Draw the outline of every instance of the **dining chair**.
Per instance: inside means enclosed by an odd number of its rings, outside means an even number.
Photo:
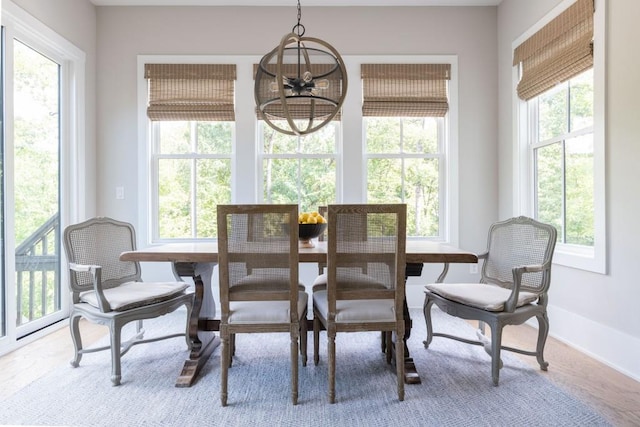
[[[319,338],[321,326],[327,331],[329,401],[335,403],[336,361],[335,341],[337,332],[379,331],[395,335],[395,360],[404,361],[404,343],[405,321],[403,315],[403,305],[405,296],[406,234],[406,204],[347,204],[328,206],[328,250],[327,269],[324,286],[316,282],[313,293],[314,364],[319,364]],[[400,361],[396,366],[398,400],[404,400],[404,364]],[[387,363],[391,362],[391,345],[387,350]]]
[[[549,329],[547,309],[552,263],[557,234],[555,227],[521,216],[492,224],[489,230],[487,250],[477,258],[483,260],[480,283],[436,283],[426,285],[424,307],[427,335],[424,345],[428,348],[434,336],[449,338],[470,344],[483,346],[491,358],[492,381],[496,387],[499,382],[499,371],[502,366],[500,355],[502,349],[536,357],[541,369],[547,371],[548,363],[544,360],[543,353]],[[447,314],[469,320],[478,320],[477,340],[471,340],[449,334],[433,332],[431,309],[434,303]],[[535,352],[503,346],[501,340],[503,328],[508,325],[518,325],[534,317],[538,320],[538,338]],[[490,327],[490,337],[485,335],[485,323]]]
[[[218,251],[221,313],[220,332],[222,349],[221,354],[221,405],[227,407],[228,395],[228,373],[235,345],[235,335],[240,333],[290,332],[291,370],[291,395],[294,406],[298,400],[298,350],[301,354],[303,366],[307,360],[307,310],[308,296],[298,279],[298,205],[265,204],[261,205],[218,205],[217,212],[218,234]]]
[[[116,386],[121,383],[121,358],[134,345],[183,336],[189,349],[191,344],[188,338],[189,319],[193,303],[193,293],[185,282],[142,282],[139,262],[120,262],[119,257],[122,252],[136,250],[136,240],[134,227],[128,223],[105,217],[97,217],[66,227],[64,231],[64,246],[70,272],[69,283],[72,299],[69,322],[74,349],[74,357],[71,362],[72,367],[78,367],[83,354],[110,349],[112,362],[111,382]],[[153,338],[144,339],[143,320],[157,317],[174,311],[183,306],[187,309],[184,333],[167,334]],[[110,345],[93,348],[83,348],[79,325],[80,318],[109,327],[110,333]],[[136,333],[129,339],[122,343],[122,327],[136,320]]]

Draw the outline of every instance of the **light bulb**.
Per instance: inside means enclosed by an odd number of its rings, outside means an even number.
[[[329,80],[327,79],[319,79],[321,80],[316,80],[314,83],[316,89],[320,89],[324,90],[329,88]]]

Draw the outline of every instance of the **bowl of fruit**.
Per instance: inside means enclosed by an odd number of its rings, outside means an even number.
[[[311,248],[315,247],[312,241],[321,235],[327,229],[327,223],[325,218],[317,212],[306,212],[300,213],[298,218],[299,226],[299,233],[300,247],[307,248]]]

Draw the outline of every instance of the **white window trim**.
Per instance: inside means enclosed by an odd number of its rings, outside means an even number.
[[[458,163],[458,61],[457,55],[348,55],[343,58],[350,80],[347,95],[343,105],[341,126],[342,135],[338,137],[337,158],[337,203],[363,203],[366,198],[366,159],[364,155],[364,130],[361,110],[362,92],[360,81],[360,63],[451,63],[451,79],[449,83],[450,98],[448,118],[445,122],[445,131],[449,142],[443,154],[446,158],[440,185],[444,186],[445,201],[441,200],[443,208],[442,240],[453,245],[458,245],[459,214]],[[137,227],[139,243],[144,246],[153,245],[150,221],[152,209],[149,203],[150,185],[150,126],[146,115],[147,83],[144,77],[144,63],[228,63],[237,65],[237,82],[252,82],[253,64],[259,62],[261,56],[205,55],[139,55],[137,59],[138,103],[138,155],[141,160],[138,173],[139,191],[138,223]],[[236,122],[234,147],[232,151],[232,203],[255,203],[260,199],[261,159],[258,148],[259,139],[252,85],[238,83],[235,87]]]
[[[607,274],[606,221],[605,167],[606,104],[605,91],[605,44],[606,0],[595,0],[594,27],[594,141],[594,247],[557,243],[553,263],[565,266],[603,274]],[[517,66],[512,69],[512,102],[514,114],[513,129],[513,136],[518,145],[514,151],[513,163],[514,167],[513,206],[514,215],[533,215],[533,170],[528,147],[527,110],[527,103],[518,98],[516,89],[519,77],[519,71]],[[565,0],[512,43],[512,50],[573,4],[576,0]]]

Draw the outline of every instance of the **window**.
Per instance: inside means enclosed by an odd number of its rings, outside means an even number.
[[[262,179],[262,203],[294,203],[299,205],[300,212],[309,212],[316,211],[319,206],[336,202],[337,158],[338,137],[340,133],[340,126],[338,121],[328,124],[318,131],[302,137],[285,135],[268,126],[263,120],[259,121],[260,152]]]
[[[158,121],[153,123],[154,150],[152,157],[152,169],[156,178],[154,185],[154,211],[157,212],[156,235],[158,240],[200,238],[212,238],[217,236],[216,205],[229,203],[231,199],[231,149],[233,138],[233,122],[198,121]]]
[[[367,152],[367,203],[407,203],[407,236],[440,237],[442,228],[439,220],[444,217],[441,212],[441,189],[443,157],[441,136],[443,135],[444,119],[433,117],[413,118],[391,117],[366,117],[365,122],[365,129]]]
[[[231,202],[231,161],[234,136],[234,92],[235,66],[223,64],[145,64],[145,77],[148,81],[148,100],[146,113],[151,122],[151,143],[150,167],[151,173],[152,236],[152,241],[213,238],[217,236],[216,205]]]
[[[590,70],[528,101],[529,112],[532,139],[529,145],[530,157],[533,161],[534,191],[534,214],[540,220],[554,225],[558,231],[558,243],[581,245],[592,247],[594,243],[594,215],[593,156],[594,152],[593,137],[593,71]]]
[[[443,183],[445,175],[445,126],[448,109],[448,82],[451,68],[449,64],[362,64],[363,90],[363,107],[367,178],[367,203],[407,203],[407,236],[426,237],[438,240],[445,240],[446,208],[445,198],[446,187]]]
[[[604,212],[604,67],[602,49],[604,45],[602,7],[598,7],[594,15],[593,0],[564,1],[559,12],[552,12],[540,29],[517,46],[514,53],[520,121],[519,138],[522,152],[519,165],[521,186],[519,190],[521,212],[553,225],[558,229],[555,263],[605,273]],[[536,58],[534,45],[547,56],[543,58]]]
[[[279,133],[258,117],[253,93],[255,65],[260,57],[237,55],[203,56],[139,55],[138,61],[140,145],[138,154],[142,160],[139,172],[140,216],[139,237],[146,245],[170,241],[216,238],[215,206],[222,203],[297,203],[301,211],[315,211],[319,206],[333,203],[404,202],[410,205],[411,236],[457,243],[457,60],[455,56],[343,56],[349,75],[349,88],[340,116],[316,132],[300,137]],[[419,100],[430,108],[425,114],[424,105],[404,104],[402,113],[395,108],[374,103],[371,116],[363,110],[363,86],[358,80],[362,65],[367,63],[386,64],[397,67],[396,61],[419,68],[415,84],[436,86],[438,95]],[[156,85],[184,89],[195,82],[174,82],[176,74],[168,65],[211,65],[233,67],[231,87],[218,81],[219,93],[231,94],[210,107],[215,111],[229,109],[225,118],[192,117],[182,113],[205,108],[201,105],[175,108],[177,96],[164,97],[152,93]],[[437,68],[445,69],[445,79],[423,78],[441,74]],[[193,78],[200,75],[187,67],[185,72]],[[168,67],[165,71],[149,69],[149,65]],[[439,65],[435,70],[419,70],[423,66]]]

